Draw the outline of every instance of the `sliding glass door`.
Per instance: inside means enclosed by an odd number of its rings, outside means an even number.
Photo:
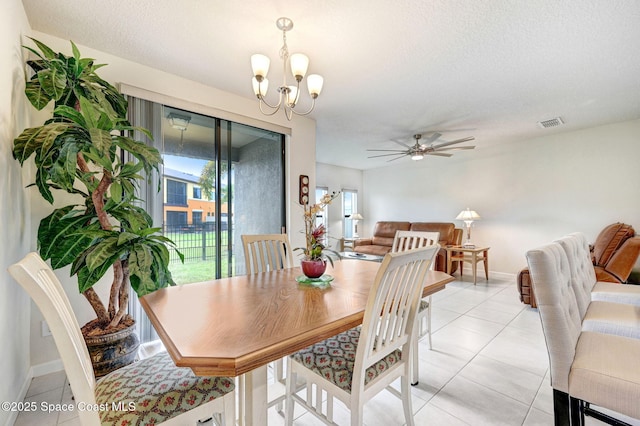
[[[240,236],[244,234],[269,233],[281,233],[284,225],[284,135],[241,124],[188,112],[165,106],[163,110],[163,157],[164,227],[166,235],[176,243],[185,257],[184,264],[172,257],[171,271],[177,283],[184,284],[245,273],[243,254]]]
[[[171,255],[170,270],[177,284],[181,285],[237,275],[245,273],[243,250],[240,235],[245,234],[282,233],[285,225],[284,135],[242,124],[132,98],[130,102],[131,121],[133,125],[151,129],[154,139],[147,142],[160,150],[164,162],[160,176],[154,176],[148,188],[141,188],[141,197],[156,226],[162,227],[164,234],[175,242],[184,257],[184,264],[174,251]],[[131,313],[145,324],[144,315],[136,301],[130,305]],[[143,328],[139,332],[142,342],[154,338],[153,333]],[[159,194],[156,177],[162,183]]]

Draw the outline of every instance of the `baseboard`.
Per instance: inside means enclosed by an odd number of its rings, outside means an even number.
[[[489,271],[489,275],[490,279],[496,279],[506,281],[512,281],[515,285],[516,279],[517,274],[502,272],[493,271]],[[468,266],[463,268],[464,275],[468,277],[473,277],[473,271],[470,266]],[[479,268],[477,272],[478,281],[484,280],[484,269]],[[459,270],[453,275],[457,277],[459,276]]]
[[[64,367],[61,359],[57,359],[52,361],[32,366],[30,370],[31,377],[37,377],[56,372],[63,371]]]
[[[33,368],[31,368],[27,371],[27,375],[23,384],[19,391],[15,401],[24,401],[33,378]],[[13,426],[18,417],[19,411],[16,410],[11,412],[4,426]]]
[[[27,371],[27,375],[23,384],[20,389],[16,398],[16,401],[24,401],[30,386],[33,378],[64,370],[61,358],[50,362],[40,364],[33,366]],[[18,411],[12,411],[4,426],[13,426],[18,416]]]

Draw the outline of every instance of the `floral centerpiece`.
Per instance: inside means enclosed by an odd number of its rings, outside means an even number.
[[[327,248],[326,243],[327,236],[324,224],[316,225],[317,215],[339,195],[339,191],[324,195],[317,204],[309,205],[303,205],[304,213],[305,231],[304,229],[306,246],[294,249],[303,251],[303,258],[301,262],[301,267],[305,276],[312,278],[318,278],[325,272],[327,260],[333,267],[333,255],[340,260],[340,255],[335,251]]]

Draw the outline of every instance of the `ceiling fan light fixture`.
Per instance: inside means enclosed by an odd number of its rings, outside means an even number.
[[[414,133],[413,138],[415,142],[412,146],[402,141],[391,139],[406,149],[367,149],[367,151],[385,152],[381,154],[370,156],[368,158],[389,157],[395,157],[386,161],[395,161],[408,155],[414,161],[418,161],[423,159],[427,155],[446,157],[451,157],[453,154],[448,151],[475,149],[475,146],[462,146],[454,147],[454,145],[476,139],[473,137],[467,137],[451,141],[445,142],[435,145],[434,143],[441,135],[438,131],[425,139],[428,144],[421,144],[419,140],[423,139],[423,135]]]

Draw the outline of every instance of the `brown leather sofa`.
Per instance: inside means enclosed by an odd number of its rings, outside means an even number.
[[[620,223],[615,223],[606,227],[601,231],[590,249],[597,281],[617,283],[626,283],[640,254],[640,237],[635,236],[635,230],[631,225]],[[535,308],[537,305],[531,282],[528,268],[524,268],[517,274],[517,286],[520,293],[520,299],[523,303],[528,304]]]
[[[354,251],[360,253],[383,256],[391,250],[396,231],[400,230],[403,231],[439,232],[440,236],[439,243],[441,247],[453,245],[460,245],[462,241],[463,230],[455,227],[454,223],[434,222],[420,222],[386,221],[381,221],[376,223],[372,234],[372,238],[363,239],[359,239],[354,242]],[[446,271],[446,251],[442,247],[436,256],[435,265],[435,269],[439,271]],[[457,268],[457,261],[452,266],[452,274]]]

